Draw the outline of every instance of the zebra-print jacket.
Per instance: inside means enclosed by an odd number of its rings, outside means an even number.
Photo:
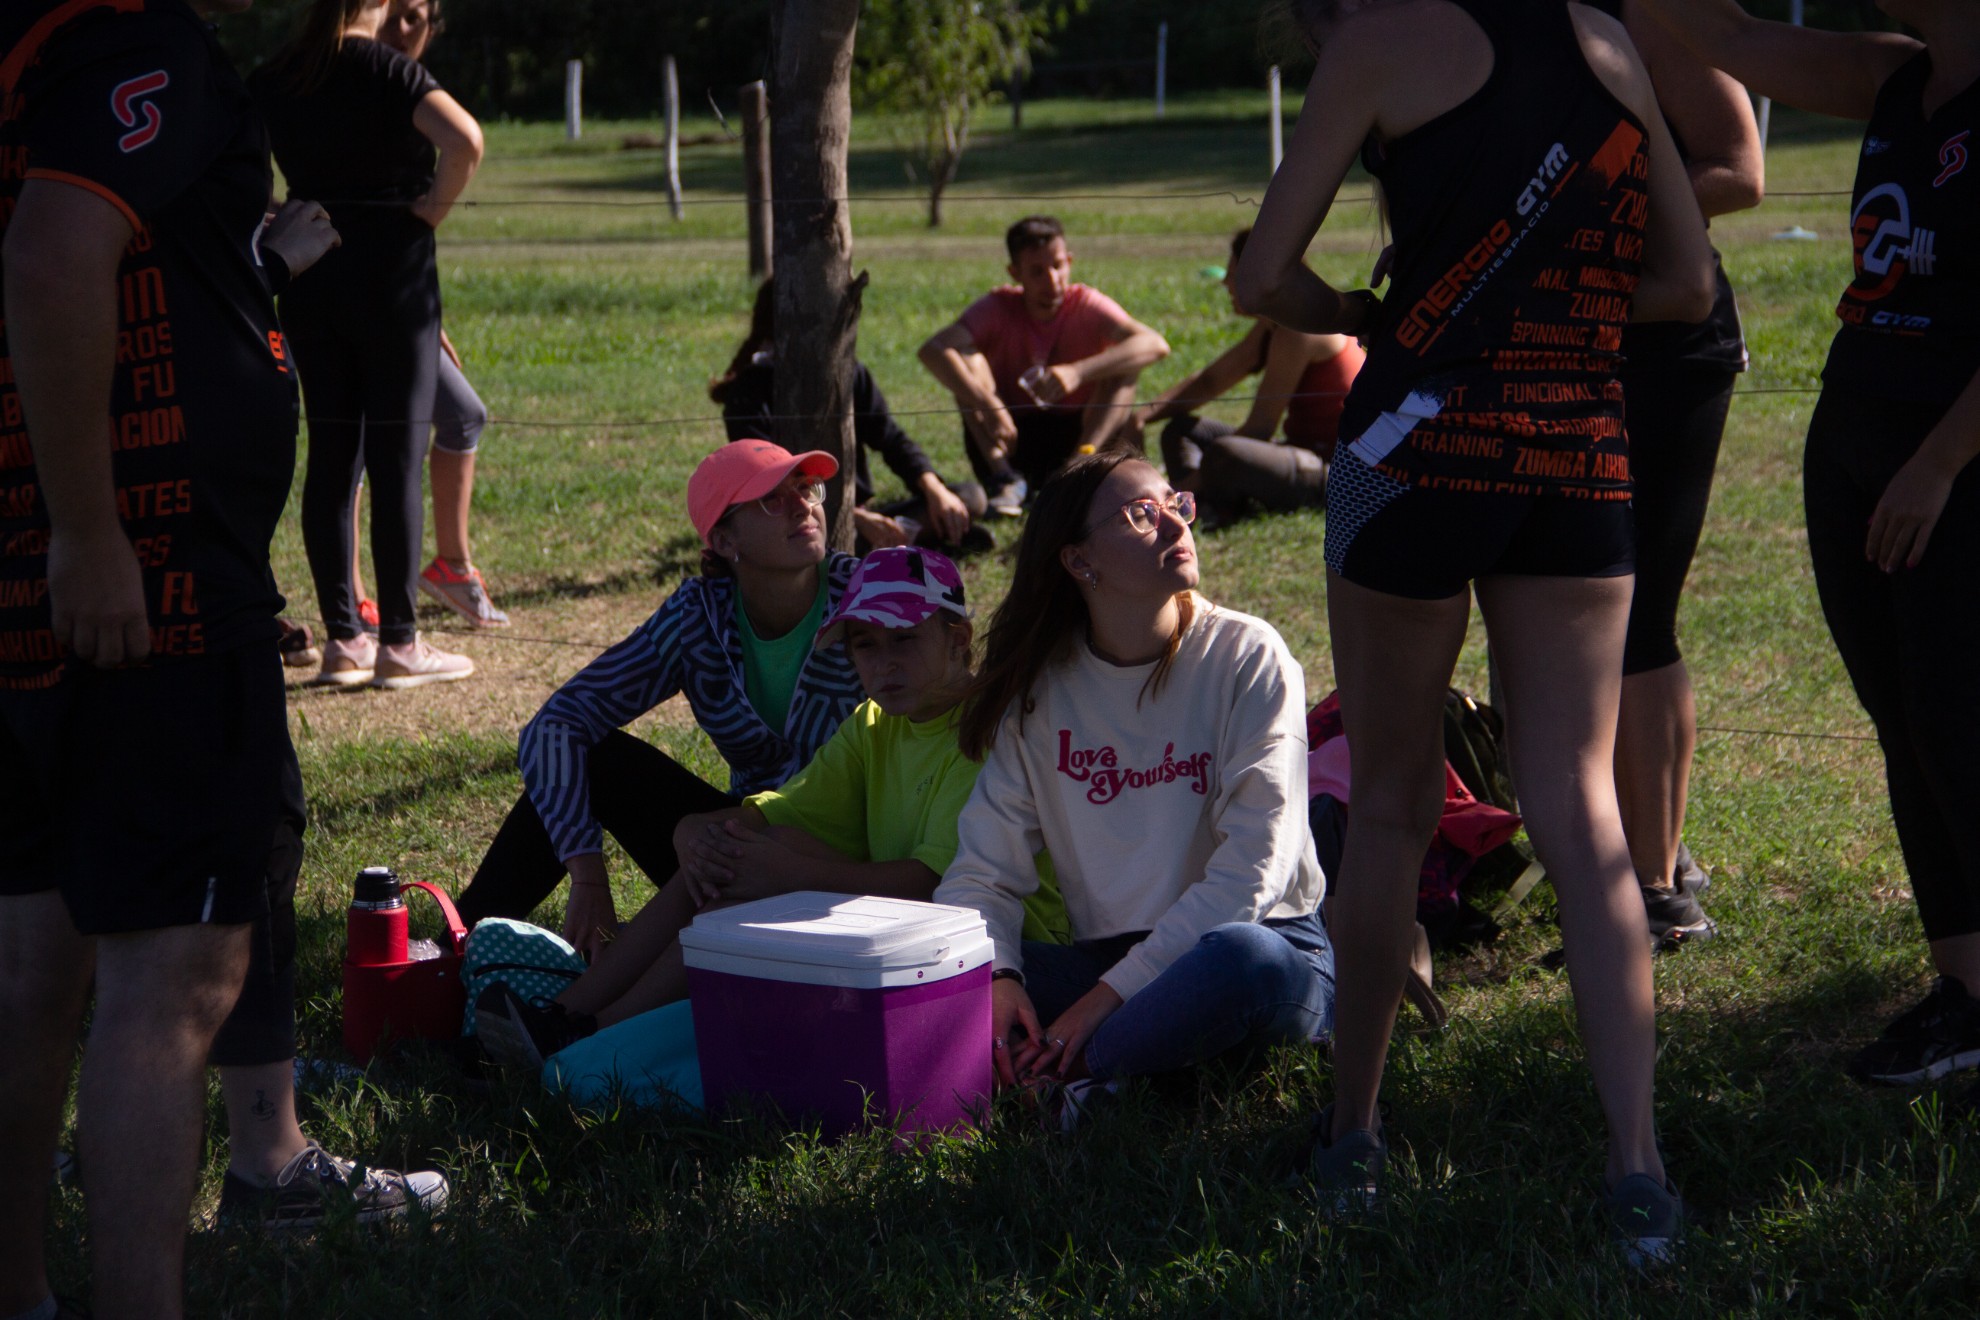
[[[518,758],[526,790],[560,858],[602,851],[602,832],[590,808],[588,752],[601,738],[683,691],[697,721],[731,768],[730,790],[739,795],[776,788],[805,765],[864,697],[846,647],[818,648],[809,655],[796,682],[784,730],[771,730],[747,699],[733,579],[690,577],[628,638],[604,652],[561,687],[522,731]],[[858,561],[855,556],[832,552],[824,565],[828,580],[827,616],[835,608]]]

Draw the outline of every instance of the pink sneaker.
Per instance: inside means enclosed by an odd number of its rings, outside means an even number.
[[[322,665],[312,684],[318,686],[349,687],[362,685],[373,681],[379,646],[375,639],[362,634],[352,639],[327,639],[322,649]]]
[[[394,690],[465,679],[474,673],[475,666],[469,657],[436,649],[422,639],[416,638],[412,643],[379,646],[372,686],[377,688]]]

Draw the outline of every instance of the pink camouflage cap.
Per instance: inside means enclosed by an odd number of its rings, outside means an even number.
[[[843,641],[844,624],[852,619],[871,622],[890,629],[909,629],[944,609],[968,617],[963,584],[957,566],[946,556],[931,549],[895,546],[872,550],[860,563],[835,609],[820,629],[814,646],[831,646]]]

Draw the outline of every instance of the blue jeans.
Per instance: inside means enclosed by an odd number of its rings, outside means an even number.
[[[1107,1080],[1172,1071],[1193,1066],[1232,1050],[1320,1039],[1331,1035],[1334,994],[1334,954],[1318,915],[1257,923],[1233,922],[1216,927],[1104,1021],[1085,1049],[1088,1070],[1096,1079]],[[1064,945],[1025,941],[1022,952],[1026,989],[1043,1027],[1049,1026],[1144,937],[1143,933]]]

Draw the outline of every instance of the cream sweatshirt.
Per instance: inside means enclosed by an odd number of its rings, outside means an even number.
[[[1022,902],[1037,885],[1034,855],[1049,849],[1078,941],[1146,930],[1152,933],[1102,978],[1125,1000],[1140,990],[1218,924],[1313,913],[1325,890],[1307,819],[1304,675],[1275,629],[1260,619],[1213,606],[1200,598],[1160,694],[1143,692],[1155,665],[1115,666],[1095,656],[1082,638],[1069,659],[1049,667],[1032,688],[1033,710],[1007,712],[959,823],[959,849],[934,896],[935,902],[969,907],[983,914],[996,946],[995,966],[1021,968]]]

